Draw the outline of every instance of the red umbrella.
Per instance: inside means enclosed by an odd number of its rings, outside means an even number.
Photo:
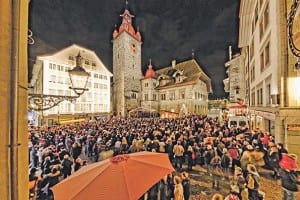
[[[68,178],[59,183],[52,188],[55,200],[80,200],[84,199],[111,200],[136,200],[142,196],[149,188],[160,180],[166,175],[175,171],[169,160],[168,155],[164,153],[146,152],[139,152],[137,153],[119,155],[106,160],[85,166]]]

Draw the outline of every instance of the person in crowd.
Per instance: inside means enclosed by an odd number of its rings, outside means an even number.
[[[230,189],[230,193],[226,196],[224,200],[241,200],[238,195],[239,193],[239,188],[236,186],[235,186]]]
[[[169,137],[166,142],[165,151],[167,154],[168,152],[168,156],[171,163],[174,164],[173,160],[174,156],[173,148],[174,148],[172,141],[171,137],[170,139]]]
[[[95,143],[93,147],[94,162],[98,162],[99,158],[100,148],[98,143]]]
[[[193,168],[195,158],[195,154],[193,149],[191,145],[189,145],[186,152],[187,160],[187,169],[188,171],[192,171],[192,166]]]
[[[245,187],[246,181],[243,175],[242,169],[241,168],[236,166],[235,168],[234,175],[235,176],[231,177],[230,186],[230,188],[236,191],[237,191],[238,188],[238,194],[237,194],[240,200],[249,198],[248,197],[247,193],[246,195]]]
[[[52,200],[53,198],[53,193],[51,189],[52,187],[58,183],[59,183],[60,170],[57,166],[53,166],[50,173],[49,174],[45,174],[42,179],[38,185],[37,199],[42,200]]]
[[[229,154],[227,148],[224,147],[222,150],[221,162],[221,166],[223,171],[224,177],[229,177],[230,173],[230,171],[232,164],[232,159]]]
[[[212,175],[212,188],[216,188],[214,189],[218,190],[220,189],[219,185],[220,187],[220,177],[223,175],[221,167],[221,159],[219,155],[218,155],[216,151],[214,155],[214,156],[211,160],[211,164],[210,162],[211,167],[212,171],[211,169]]]
[[[216,193],[213,195],[211,200],[224,200],[224,199],[223,195],[219,194],[220,193]]]
[[[234,140],[230,142],[230,144],[227,149],[228,149],[228,153],[230,156],[232,160],[231,171],[233,172],[235,168],[235,166],[240,166],[240,154],[238,148],[237,142]]]
[[[30,169],[29,178],[29,186],[28,184],[29,190],[29,199],[31,200],[35,200],[36,196],[37,184],[38,186],[39,181],[41,181],[41,177],[36,174],[37,170],[37,168],[32,168]]]
[[[280,160],[279,151],[277,147],[273,142],[269,142],[269,147],[267,155],[268,157],[268,164],[269,166],[273,172],[272,177],[275,179],[279,179],[280,175],[279,174],[279,162]]]
[[[282,158],[282,154],[284,153],[287,154],[288,152],[286,148],[284,147],[282,143],[277,143],[277,146],[279,154],[279,160],[283,159]]]
[[[86,160],[82,160],[82,159],[78,157],[75,161],[74,168],[74,172],[78,171],[82,166],[86,165],[87,161]]]
[[[182,180],[179,176],[175,175],[174,178],[174,200],[185,200],[184,197],[184,193],[182,184]]]
[[[189,200],[190,194],[190,182],[189,175],[188,173],[184,171],[184,172],[181,173],[182,185],[183,186],[184,200]]]
[[[174,144],[173,153],[174,151],[175,161],[175,167],[176,169],[180,169],[180,170],[182,169],[183,159],[184,149],[182,145],[181,144],[180,140],[178,140],[176,144],[175,146]]]
[[[282,158],[279,164],[280,166],[279,173],[280,171],[283,194],[283,200],[296,200],[296,196],[295,194],[298,190],[298,186],[296,186],[300,184],[299,174],[295,171],[298,170],[297,161],[297,156],[294,154],[282,154]]]
[[[251,200],[257,200],[264,199],[260,196],[259,189],[260,184],[259,181],[259,177],[260,177],[254,164],[248,164],[247,167],[246,185],[246,186],[248,189],[248,199]]]
[[[204,155],[205,165],[208,173],[211,173],[211,161],[214,156],[214,150],[212,149],[212,145],[208,144],[206,147],[206,151],[205,149]]]
[[[64,157],[61,163],[61,172],[63,176],[64,179],[71,175],[73,162],[70,158],[68,154],[67,154],[65,155],[64,156]]]

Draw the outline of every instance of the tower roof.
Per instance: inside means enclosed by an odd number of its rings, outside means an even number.
[[[127,4],[126,3],[126,7],[123,13],[123,14],[119,15],[123,18],[122,21],[122,22],[118,29],[116,26],[113,32],[113,39],[117,38],[121,33],[125,31],[126,32],[136,39],[136,40],[141,41],[141,36],[138,28],[137,32],[136,33],[135,29],[132,24],[132,20],[134,17],[127,8]]]
[[[150,63],[149,63],[147,71],[146,71],[144,79],[155,78],[156,77],[155,70],[154,72],[153,67],[151,63],[151,59],[150,58]]]

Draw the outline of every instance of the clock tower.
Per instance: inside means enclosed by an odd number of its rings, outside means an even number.
[[[126,5],[125,11],[120,16],[122,17],[122,21],[121,25],[117,29],[117,25],[113,33],[113,78],[112,99],[113,113],[117,114],[126,115],[128,111],[129,111],[140,106],[141,83],[140,82],[143,76],[141,66],[141,48],[142,42],[139,30],[138,28],[136,32],[132,24],[132,19],[135,17],[129,11]]]

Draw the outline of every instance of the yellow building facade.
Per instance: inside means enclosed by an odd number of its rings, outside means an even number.
[[[0,153],[1,157],[0,162],[1,173],[0,174],[0,181],[2,185],[0,188],[0,199],[26,199],[28,196],[28,155],[27,128],[27,76],[28,70],[27,63],[28,5],[28,1],[22,1],[18,0],[14,1],[0,0],[0,22],[1,26],[0,33],[0,56],[1,64],[0,71],[1,75],[0,84],[0,101],[2,105],[0,115],[1,134],[0,147]]]

